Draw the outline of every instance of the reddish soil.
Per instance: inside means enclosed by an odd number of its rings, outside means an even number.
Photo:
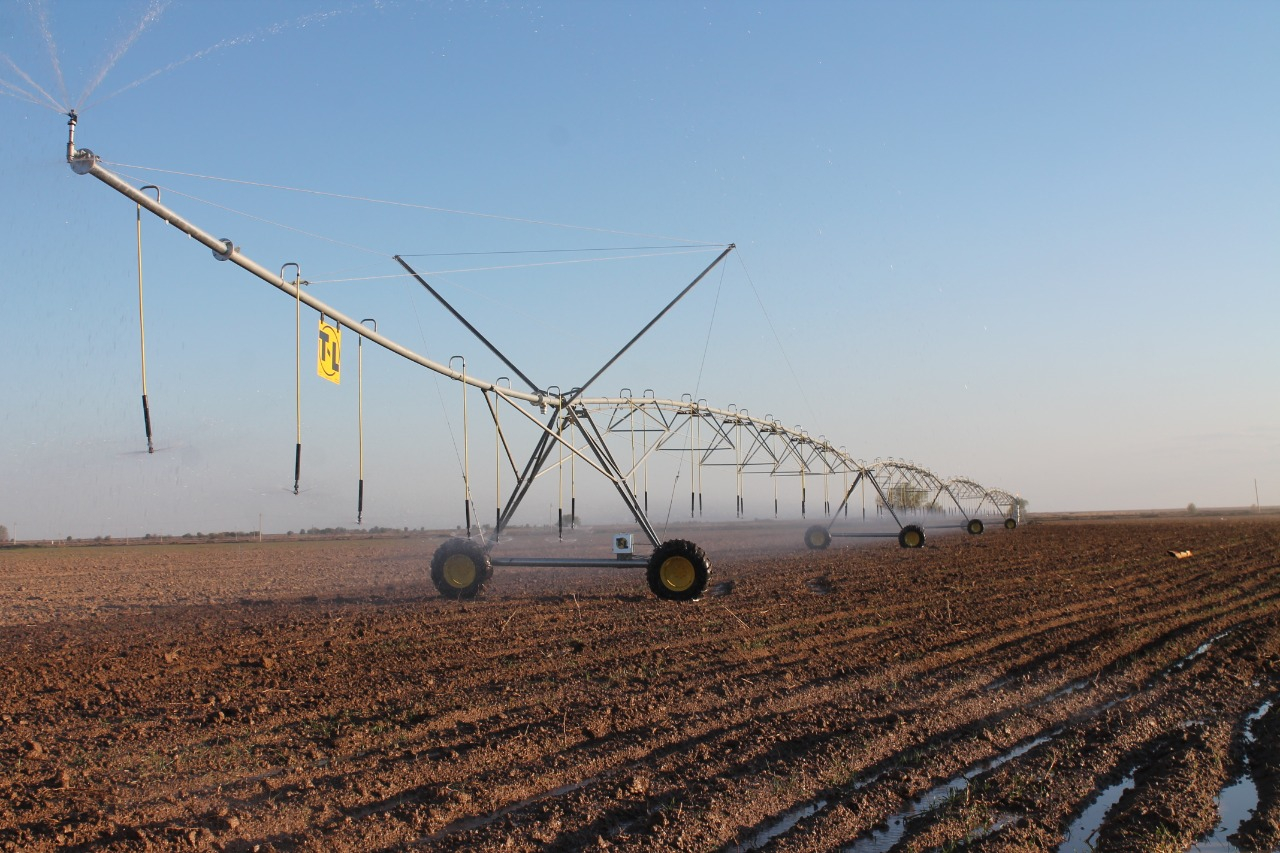
[[[0,850],[106,849],[319,850],[888,850],[887,830],[902,829],[895,850],[1054,850],[1100,791],[1128,776],[1134,785],[1111,809],[1091,843],[1099,850],[1184,850],[1217,822],[1216,795],[1248,764],[1260,796],[1256,814],[1232,840],[1239,850],[1273,851],[1280,842],[1280,712],[1256,713],[1280,695],[1280,519],[1274,517],[1034,523],[975,536],[931,536],[925,548],[905,551],[891,541],[806,552],[797,529],[771,546],[757,527],[710,527],[681,533],[706,548],[715,563],[709,595],[690,605],[650,597],[640,569],[497,569],[486,595],[464,603],[438,598],[425,568],[438,539],[23,549],[0,551]],[[948,797],[929,794],[959,776]]]

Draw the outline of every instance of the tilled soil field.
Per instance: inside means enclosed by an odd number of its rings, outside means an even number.
[[[440,599],[425,566],[438,540],[413,539],[222,545],[22,549],[0,552],[0,849],[427,850],[1035,850],[1185,850],[1216,828],[1221,790],[1242,777],[1257,794],[1218,848],[1274,852],[1280,842],[1280,635],[1280,518],[1029,523],[976,536],[934,536],[918,551],[887,543],[806,552],[794,530],[781,550],[726,526],[690,535],[713,556],[712,585],[703,601],[682,605],[653,599],[638,571],[498,569],[486,595],[466,603]]]

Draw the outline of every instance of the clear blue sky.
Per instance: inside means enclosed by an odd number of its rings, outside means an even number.
[[[399,277],[391,254],[417,254],[450,299],[540,384],[578,385],[711,259],[706,252],[642,261],[462,272],[538,258],[444,253],[736,242],[740,250],[592,390],[610,396],[623,387],[744,407],[828,437],[862,459],[893,455],[1025,495],[1034,511],[1242,505],[1280,503],[1280,4],[1269,2],[376,2],[121,2],[0,0],[0,193],[3,407],[0,411],[0,520],[22,539],[240,529],[354,525],[357,464],[354,340],[348,338],[343,385],[331,386],[303,367],[303,495],[293,496],[294,308],[291,300],[150,217],[144,221],[148,391],[160,454],[143,455],[134,205],[65,165],[66,106],[80,106],[78,140],[138,183],[162,184],[165,203],[271,269],[297,261],[317,296],[438,361],[465,354],[471,372],[491,378],[506,373],[420,290]],[[460,386],[365,346],[365,523],[416,527],[460,524]],[[397,207],[203,180],[136,166],[416,204]],[[480,422],[470,447],[479,472],[493,455],[492,429]],[[616,496],[580,508],[587,522],[621,515]],[[550,498],[541,494],[519,521],[544,523]],[[481,509],[495,505],[488,473],[474,489]]]

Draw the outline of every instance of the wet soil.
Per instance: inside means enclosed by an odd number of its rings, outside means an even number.
[[[1273,517],[1031,523],[978,535],[931,535],[925,548],[905,551],[890,541],[805,551],[799,530],[714,525],[681,533],[706,548],[716,565],[706,598],[683,606],[651,598],[640,569],[498,569],[485,596],[466,603],[439,599],[426,574],[436,538],[0,551],[0,850],[771,850],[1054,850],[1099,792],[1128,777],[1133,785],[1110,809],[1090,842],[1097,850],[1186,850],[1217,823],[1217,793],[1247,767],[1257,784],[1259,808],[1232,839],[1240,850],[1275,851],[1280,842],[1280,712],[1249,718],[1280,695],[1280,519]],[[561,546],[530,535],[525,545],[553,552]]]

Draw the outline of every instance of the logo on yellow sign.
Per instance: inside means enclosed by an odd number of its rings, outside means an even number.
[[[340,384],[340,366],[341,328],[336,325],[331,325],[322,317],[319,324],[317,372],[319,376],[336,384]]]

